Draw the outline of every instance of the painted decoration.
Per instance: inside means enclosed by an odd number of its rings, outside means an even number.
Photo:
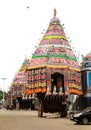
[[[77,60],[75,55],[65,34],[64,30],[63,25],[62,26],[58,17],[56,17],[56,9],[54,12],[54,16],[50,21],[49,25],[39,44],[31,58],[28,62],[27,66],[25,68],[25,73],[26,81],[24,77],[23,76],[21,80],[19,77],[20,76],[21,78],[22,74],[22,71],[18,73],[18,80],[16,77],[15,82],[23,82],[24,79],[26,83],[25,88],[25,94],[28,95],[35,93],[39,93],[40,92],[45,93],[50,90],[50,91],[52,90],[48,88],[51,88],[52,84],[51,77],[53,73],[59,73],[63,75],[64,75],[64,88],[65,92],[67,91],[71,94],[83,95],[82,91],[81,80],[80,67]],[[24,66],[26,65],[25,63]]]

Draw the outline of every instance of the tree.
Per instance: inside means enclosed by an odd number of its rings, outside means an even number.
[[[4,91],[0,90],[0,100],[4,99],[3,98],[3,92]],[[4,92],[5,100],[6,98],[6,92]]]

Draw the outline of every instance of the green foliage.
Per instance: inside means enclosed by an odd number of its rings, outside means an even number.
[[[4,99],[3,98],[3,92],[4,91],[0,90],[0,100]],[[4,92],[5,100],[6,98],[6,92]]]

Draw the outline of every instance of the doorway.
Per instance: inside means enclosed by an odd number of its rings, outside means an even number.
[[[56,91],[58,94],[60,90],[60,88],[63,94],[65,90],[64,89],[64,75],[57,72],[53,74],[51,74],[51,90],[53,93],[54,87],[56,87]]]

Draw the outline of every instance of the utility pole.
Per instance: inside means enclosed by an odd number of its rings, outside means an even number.
[[[4,93],[5,81],[7,78],[3,77],[5,78],[1,78],[3,81],[3,90],[2,88],[3,94],[3,104],[4,106],[5,94]]]

